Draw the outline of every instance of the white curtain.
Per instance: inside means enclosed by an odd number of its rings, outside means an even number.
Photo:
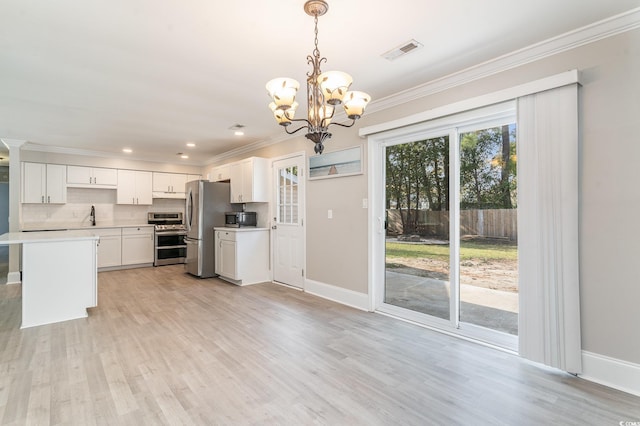
[[[573,373],[581,373],[581,348],[580,325],[578,242],[578,84],[574,84],[518,98],[518,135],[517,139],[518,191],[519,298],[519,354],[525,358]]]

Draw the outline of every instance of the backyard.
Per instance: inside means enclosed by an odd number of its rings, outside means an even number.
[[[460,264],[461,282],[480,287],[509,292],[517,293],[518,274],[517,269],[517,243],[513,241],[505,241],[497,239],[474,238],[461,241],[460,246]],[[445,241],[424,239],[419,242],[409,242],[399,241],[395,238],[388,238],[386,244],[386,266],[389,271],[437,279],[445,281],[449,281],[449,244]]]

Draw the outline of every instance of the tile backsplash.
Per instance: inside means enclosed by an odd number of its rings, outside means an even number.
[[[81,225],[89,222],[91,205],[95,206],[97,226],[101,223],[147,223],[147,212],[184,212],[185,201],[181,199],[153,199],[153,205],[116,205],[116,189],[101,189],[67,188],[67,204],[22,204],[22,225],[27,226],[31,224],[58,224]]]

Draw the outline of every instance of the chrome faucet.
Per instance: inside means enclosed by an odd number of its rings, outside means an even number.
[[[92,226],[94,226],[96,225],[95,208],[93,204],[91,207],[90,216],[90,218]]]

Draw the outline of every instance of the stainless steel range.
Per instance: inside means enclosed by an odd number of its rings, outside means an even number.
[[[155,224],[155,247],[154,266],[184,263],[186,258],[186,244],[184,240],[187,233],[186,228],[183,223],[183,212],[150,212],[148,215],[148,224]]]

